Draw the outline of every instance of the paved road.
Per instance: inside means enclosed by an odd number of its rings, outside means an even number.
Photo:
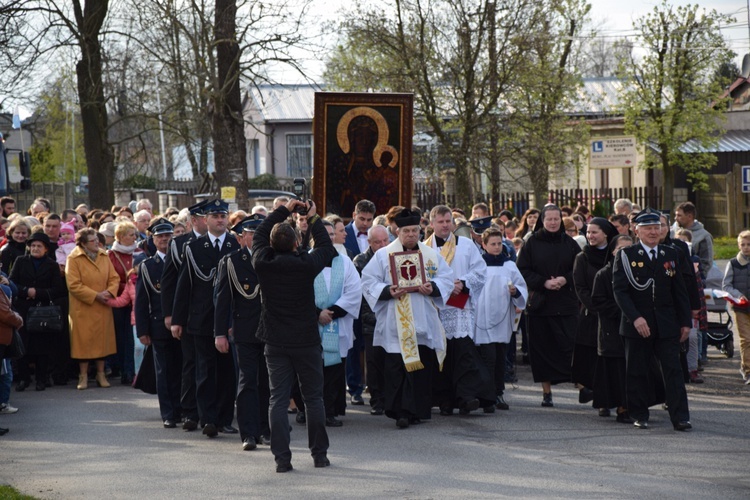
[[[371,416],[361,407],[348,411],[343,428],[330,430],[332,467],[315,470],[306,447],[304,428],[294,423],[292,436],[294,472],[276,475],[268,446],[249,453],[241,451],[239,438],[221,435],[212,441],[198,433],[160,427],[156,398],[124,386],[76,391],[73,385],[36,392],[12,393],[11,403],[21,409],[17,414],[0,416],[0,425],[12,428],[0,441],[0,483],[8,483],[28,494],[50,499],[135,498],[341,498],[358,497],[423,499],[432,498],[520,497],[539,498],[750,498],[750,438],[747,425],[750,412],[750,387],[742,385],[738,372],[738,359],[727,360],[711,347],[706,384],[688,387],[694,432],[684,434],[673,431],[665,411],[656,409],[651,417],[652,430],[642,431],[598,416],[595,410],[577,403],[577,393],[570,384],[554,388],[555,409],[540,408],[541,390],[532,384],[528,367],[520,366],[520,383],[506,392],[511,411],[487,415],[441,417],[435,414],[431,422],[399,431],[392,420]]]

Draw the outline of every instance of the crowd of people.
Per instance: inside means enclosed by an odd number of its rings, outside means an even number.
[[[611,217],[593,217],[585,206],[529,208],[519,219],[508,209],[494,217],[485,203],[474,205],[470,214],[440,204],[425,212],[416,207],[380,207],[360,199],[352,214],[319,215],[313,202],[278,197],[271,206],[230,212],[228,204],[216,198],[156,216],[148,199],[106,211],[81,206],[55,213],[46,199],[35,200],[25,216],[16,212],[14,199],[1,199],[0,352],[17,337],[26,348],[22,358],[3,361],[0,382],[0,414],[18,411],[9,402],[12,379],[17,391],[44,389],[77,380],[77,390],[87,390],[90,382],[107,389],[114,378],[131,385],[145,359],[153,363],[162,426],[202,432],[206,437],[237,433],[245,451],[270,444],[278,472],[292,471],[288,414],[306,426],[315,467],[329,466],[327,428],[341,427],[347,405],[363,405],[368,394],[371,415],[391,418],[400,429],[431,419],[435,407],[441,416],[509,410],[504,384],[516,381],[516,360],[530,364],[534,382],[541,385],[541,407],[554,407],[552,387],[563,382],[577,385],[580,404],[591,404],[600,416],[648,429],[649,407],[665,403],[675,430],[691,429],[685,383],[700,383],[705,354],[706,304],[701,290],[713,263],[712,237],[696,219],[696,208],[689,202],[678,205],[671,229],[668,214],[636,207],[628,200],[617,200]],[[742,378],[750,384],[750,312],[743,305],[750,290],[750,231],[738,237],[739,253],[726,268],[723,288],[734,297],[741,342]],[[56,328],[40,328],[36,316],[45,305],[69,319]]]

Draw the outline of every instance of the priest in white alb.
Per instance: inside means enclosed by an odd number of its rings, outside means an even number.
[[[441,255],[453,270],[454,280],[450,298],[439,314],[447,337],[446,356],[442,371],[437,374],[433,389],[435,403],[439,406],[441,415],[451,415],[457,407],[462,415],[483,407],[488,414],[494,411],[495,397],[490,378],[474,343],[474,333],[476,322],[475,309],[486,280],[487,266],[473,240],[453,234],[454,224],[451,209],[444,205],[437,205],[430,211],[430,223],[434,232],[424,243]]]
[[[386,415],[394,419],[400,429],[430,418],[432,405],[432,378],[442,360],[445,347],[444,333],[438,314],[438,308],[443,307],[453,290],[453,272],[439,253],[419,241],[421,216],[418,211],[404,209],[393,219],[398,228],[398,238],[386,247],[378,250],[362,272],[363,295],[377,318],[372,344],[382,347],[386,351],[384,371],[385,375],[384,394]]]

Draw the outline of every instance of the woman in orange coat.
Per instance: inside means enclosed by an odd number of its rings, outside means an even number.
[[[70,302],[69,315],[71,346],[71,357],[79,360],[79,382],[77,388],[81,390],[87,388],[88,360],[96,360],[97,375],[96,380],[99,387],[109,387],[104,371],[104,357],[116,353],[114,325],[112,310],[107,304],[107,300],[116,296],[120,280],[118,275],[106,253],[99,248],[98,236],[94,229],[88,228],[78,231],[76,238],[76,247],[67,258],[66,275]]]

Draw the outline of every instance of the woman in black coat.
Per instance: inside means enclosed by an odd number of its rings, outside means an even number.
[[[0,264],[2,267],[2,271],[9,275],[12,269],[14,263],[17,258],[23,256],[26,252],[26,241],[30,235],[31,229],[25,219],[19,218],[11,223],[7,231],[8,238],[7,243],[0,252]]]
[[[572,365],[572,381],[580,386],[579,403],[589,403],[593,398],[594,374],[597,357],[597,342],[598,318],[593,311],[591,297],[594,279],[597,272],[604,267],[608,253],[608,242],[618,234],[615,227],[607,220],[596,216],[588,223],[586,236],[588,243],[576,257],[573,271],[576,293],[580,302],[579,314]],[[601,412],[606,414],[608,410],[604,406]]]
[[[9,278],[18,288],[18,293],[14,296],[13,305],[24,321],[24,325],[19,332],[27,349],[26,356],[17,361],[18,378],[17,391],[23,391],[30,383],[30,375],[29,362],[33,360],[36,367],[35,378],[37,391],[45,390],[48,374],[49,359],[54,353],[53,348],[60,343],[55,341],[54,335],[64,335],[64,329],[58,333],[31,333],[26,330],[27,319],[30,308],[38,304],[47,305],[66,294],[65,285],[56,261],[47,255],[50,244],[49,238],[44,233],[35,233],[26,241],[30,254],[17,258]]]
[[[612,239],[609,246],[607,263],[595,276],[591,297],[593,310],[597,313],[599,320],[597,346],[598,356],[595,369],[594,398],[594,406],[601,408],[617,408],[617,422],[632,423],[626,409],[626,389],[625,352],[623,341],[619,333],[621,317],[622,313],[615,301],[612,284],[612,265],[614,261],[614,256],[620,249],[633,244],[633,239],[627,235],[620,235]]]
[[[538,219],[534,233],[529,238],[518,256],[517,265],[527,283],[530,295],[527,305],[527,323],[529,343],[529,356],[534,382],[541,383],[543,391],[542,406],[553,407],[551,385],[571,381],[571,366],[574,344],[578,302],[574,288],[573,269],[575,259],[580,250],[579,245],[564,232],[560,208],[551,204],[544,207]]]

